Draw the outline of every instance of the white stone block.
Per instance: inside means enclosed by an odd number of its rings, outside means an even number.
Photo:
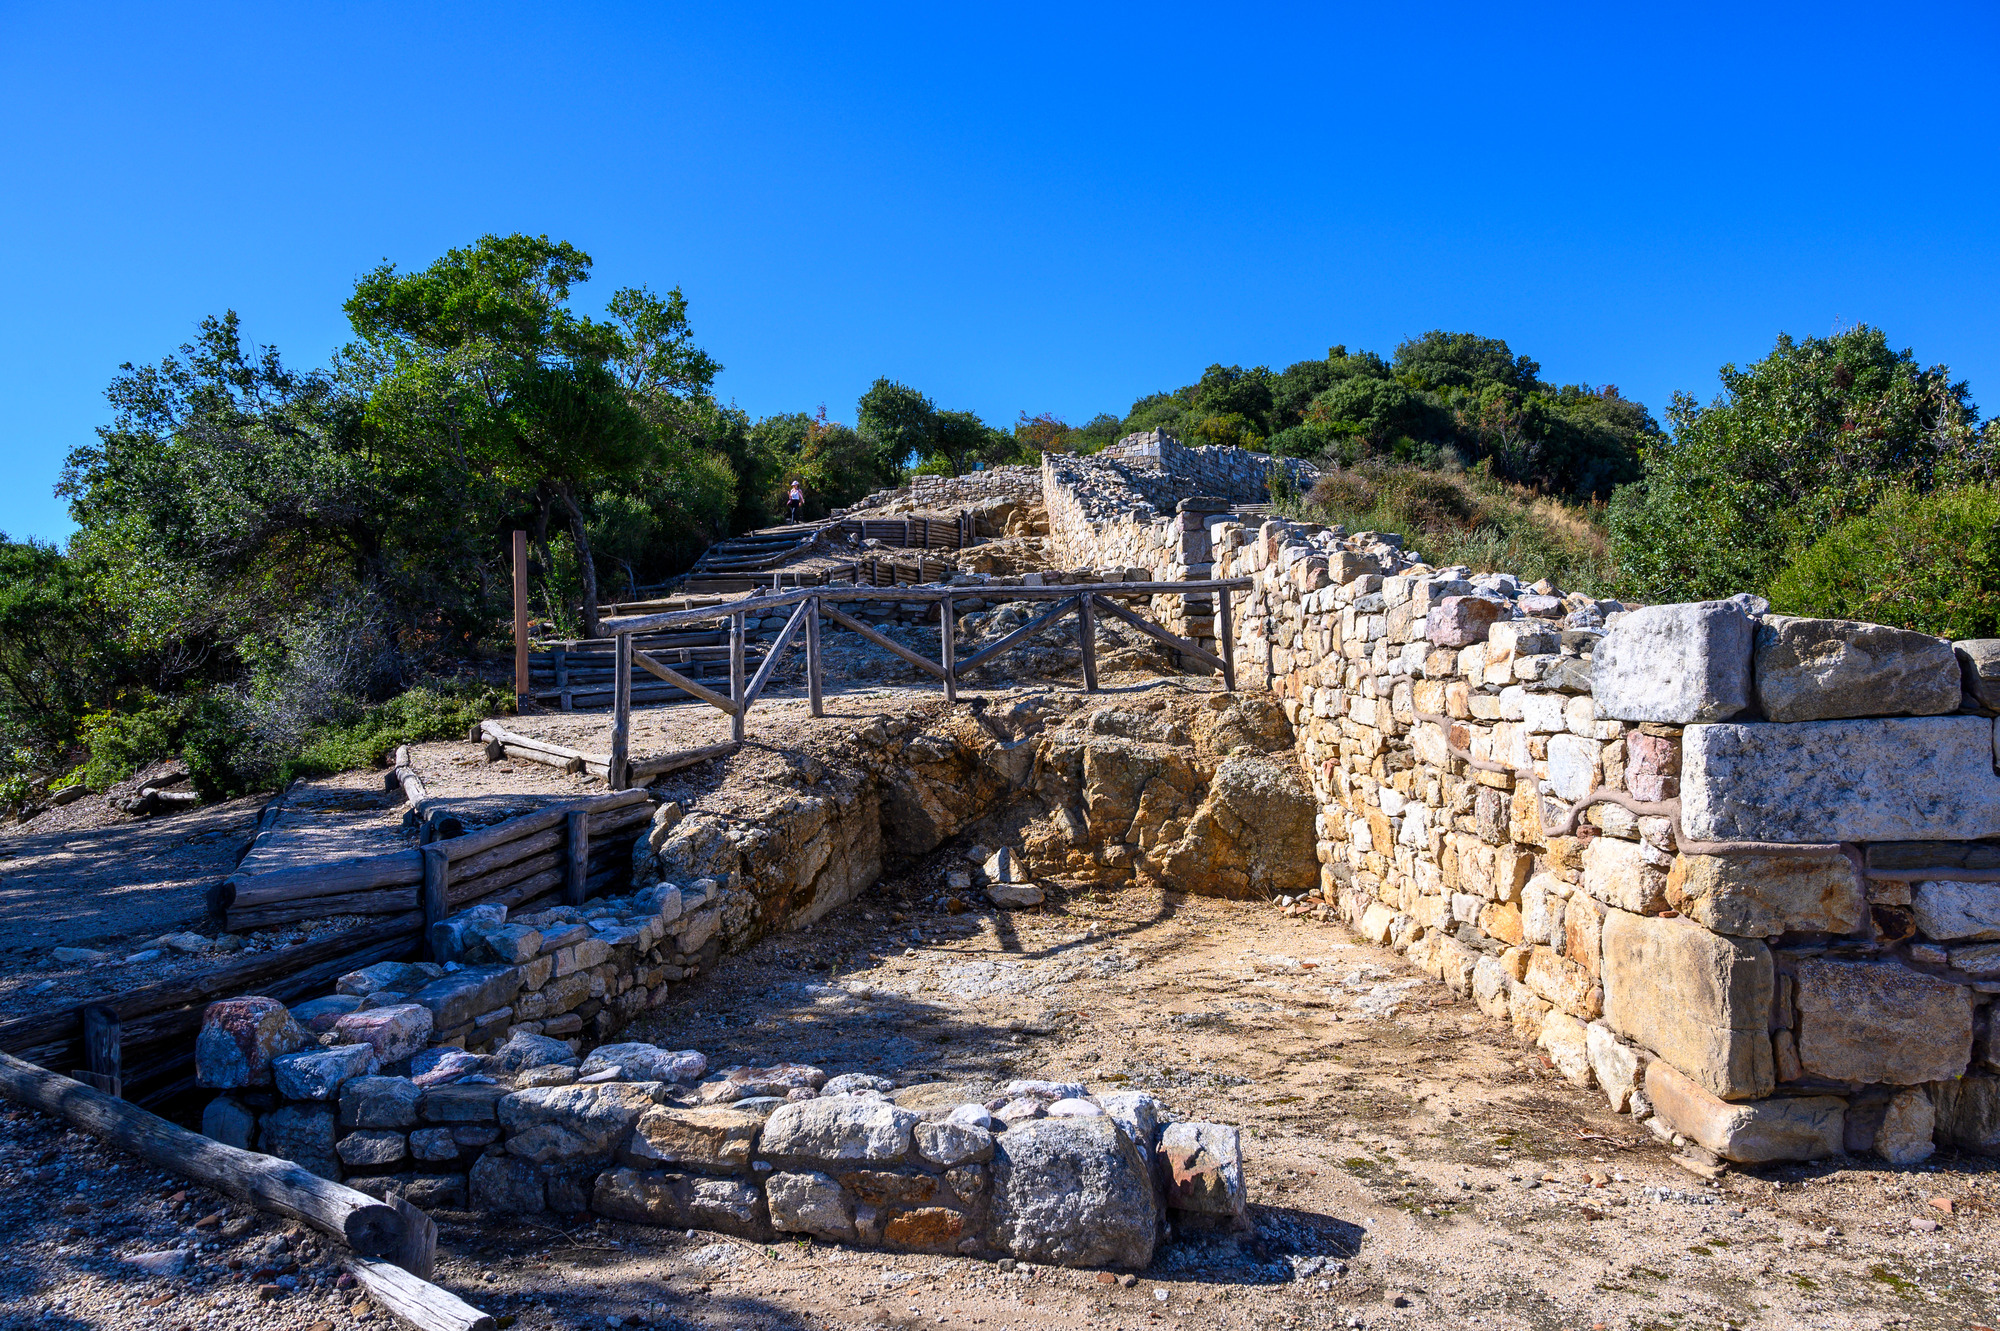
[[[1596,645],[1593,654],[1593,691],[1600,716],[1622,720],[1688,724],[1722,721],[1742,714],[1750,707],[1753,623],[1740,604],[1726,600],[1652,606],[1628,613]]]

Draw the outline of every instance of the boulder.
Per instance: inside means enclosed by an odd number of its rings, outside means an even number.
[[[917,1123],[914,1132],[914,1140],[919,1156],[928,1163],[946,1168],[973,1162],[983,1162],[991,1159],[993,1150],[993,1135],[987,1128],[948,1120]]]
[[[1160,1133],[1158,1151],[1165,1202],[1170,1209],[1206,1215],[1236,1217],[1244,1214],[1247,1196],[1243,1170],[1239,1129],[1232,1126],[1201,1122],[1169,1122]]]
[[[1990,1156],[2000,1156],[2000,1075],[1974,1074],[1957,1080],[1945,1082],[1936,1087],[1935,1116],[1937,1141],[1964,1151]]]
[[[775,1172],[765,1181],[769,1212],[773,1228],[782,1233],[805,1233],[833,1242],[852,1242],[856,1237],[854,1201],[833,1178],[822,1172]]]
[[[1994,722],[1974,715],[1768,724],[1690,726],[1683,735],[1682,801],[1685,835],[1692,840],[1749,840],[1791,843],[1862,842],[1904,840],[1971,840],[2000,835],[2000,778],[1994,771]]]
[[[508,1071],[523,1071],[543,1067],[575,1064],[576,1058],[568,1044],[548,1036],[517,1030],[492,1054],[502,1069]]]
[[[1973,1035],[1972,990],[1895,962],[1846,961],[1810,958],[1796,966],[1798,1056],[1807,1073],[1834,1081],[1907,1085],[1954,1078],[1965,1072],[1970,1061]]]
[[[1159,1099],[1143,1091],[1126,1091],[1103,1097],[1100,1102],[1104,1113],[1124,1130],[1150,1168],[1153,1162],[1160,1123],[1165,1111]]]
[[[657,1168],[660,1164],[679,1164],[715,1171],[734,1171],[748,1168],[763,1120],[760,1116],[724,1108],[679,1109],[656,1105],[639,1116],[623,1154],[625,1159],[643,1169]]]
[[[733,1179],[712,1179],[661,1171],[644,1171],[621,1167],[598,1174],[591,1198],[591,1210],[617,1220],[677,1228],[700,1228],[754,1240],[769,1240],[773,1231],[764,1196],[752,1183]]]
[[[359,1009],[362,999],[358,995],[336,994],[296,1004],[290,1009],[294,1019],[309,1031],[318,1034],[331,1030],[338,1019]]]
[[[704,1104],[726,1104],[748,1098],[772,1096],[784,1097],[794,1090],[816,1090],[825,1084],[826,1074],[820,1068],[799,1064],[776,1064],[763,1067],[736,1067],[706,1078],[698,1087],[698,1097]]]
[[[1492,626],[1509,615],[1508,606],[1497,600],[1482,596],[1447,596],[1426,612],[1424,637],[1436,647],[1459,648],[1486,641]]]
[[[1887,1162],[1897,1165],[1919,1164],[1928,1159],[1935,1151],[1936,1116],[1932,1100],[1922,1087],[1912,1087],[1899,1092],[1890,1102],[1875,1137],[1874,1149]]]
[[[827,1095],[852,1094],[862,1092],[875,1092],[886,1094],[895,1089],[895,1084],[890,1079],[870,1074],[848,1073],[829,1078],[820,1088],[820,1094]]]
[[[1135,1145],[1110,1118],[1036,1119],[996,1138],[987,1236],[992,1247],[1024,1260],[1071,1267],[1114,1266],[1139,1269],[1151,1262],[1159,1229],[1158,1203],[1144,1163]]]
[[[920,1115],[887,1101],[841,1096],[789,1103],[778,1107],[764,1124],[761,1153],[774,1160],[858,1161],[898,1162],[909,1154]]]
[[[1981,941],[2000,940],[2000,883],[1938,880],[1918,882],[1912,886],[1911,904],[1918,929],[1929,938],[1945,941]]]
[[[274,1060],[305,1047],[311,1041],[308,1034],[291,1016],[283,1004],[272,998],[252,996],[214,1002],[205,1009],[196,1042],[196,1067],[199,1086],[222,1089],[272,1085]]]
[[[1990,710],[2000,710],[2000,639],[1960,640],[1952,645],[1961,670],[1961,688],[1981,706]]]
[[[276,1087],[281,1095],[294,1100],[332,1100],[348,1079],[372,1074],[377,1067],[373,1050],[368,1045],[337,1045],[327,1048],[308,1049],[281,1056],[272,1064]]]
[[[315,1103],[288,1103],[263,1115],[260,1121],[257,1150],[264,1154],[291,1161],[322,1178],[337,1180],[342,1176],[341,1164],[336,1152],[336,1116],[333,1106]]]
[[[609,1083],[533,1088],[504,1095],[498,1102],[498,1120],[508,1134],[508,1151],[524,1157],[571,1158],[586,1155],[607,1155],[623,1142],[628,1132],[645,1112],[652,1108],[664,1088],[655,1083]]]
[[[1031,881],[1031,875],[1017,854],[1010,847],[1002,847],[991,855],[985,862],[982,869],[986,882],[993,885],[1026,883]]]
[[[1753,668],[1757,700],[1767,721],[1783,723],[1887,715],[1931,716],[1956,712],[1960,702],[1960,666],[1950,643],[1923,633],[1857,621],[1769,616],[1756,626]]]
[[[412,1081],[425,1088],[452,1084],[475,1075],[485,1075],[489,1062],[486,1056],[472,1054],[456,1046],[442,1046],[421,1051],[410,1059],[409,1068]]]
[[[479,1016],[511,1005],[522,987],[520,968],[509,966],[467,967],[430,983],[410,995],[410,1002],[430,1009],[436,1029],[445,1030],[471,1023]]]
[[[1866,888],[1849,857],[1838,851],[1796,855],[1678,855],[1664,883],[1667,905],[1715,932],[1745,937],[1773,937],[1789,932],[1850,933],[1860,929],[1867,917]]]
[[[1593,695],[1600,718],[1682,725],[1727,720],[1750,708],[1753,621],[1734,600],[1654,605],[1623,614],[1596,644],[1592,654]]]
[[[1833,1096],[1785,1097],[1733,1103],[1716,1098],[1661,1058],[1647,1067],[1645,1089],[1657,1115],[1672,1129],[1727,1160],[1737,1163],[1816,1159],[1843,1152],[1846,1100]]]
[[[508,1094],[509,1088],[491,1083],[468,1082],[425,1088],[420,1105],[420,1115],[426,1122],[458,1124],[492,1124],[498,1122],[498,1102]]]
[[[1579,1089],[1590,1090],[1594,1082],[1594,1072],[1590,1055],[1588,1029],[1584,1023],[1564,1012],[1557,1011],[1548,1014],[1536,1042],[1546,1053],[1558,1072]]]
[[[233,1096],[222,1095],[214,1098],[204,1107],[201,1124],[202,1134],[217,1142],[244,1150],[251,1150],[254,1145],[257,1122],[256,1113]]]
[[[414,1002],[360,1011],[338,1018],[334,1024],[335,1037],[342,1043],[370,1046],[378,1065],[386,1066],[407,1059],[426,1048],[434,1025],[433,1012],[428,1008]]]
[[[694,1082],[707,1070],[706,1057],[697,1051],[668,1051],[643,1042],[600,1046],[584,1059],[578,1073],[585,1077],[609,1068],[618,1068],[624,1078],[635,1081]]]
[[[362,996],[383,991],[410,993],[444,974],[443,968],[435,964],[385,961],[340,976],[335,983],[337,994]]]
[[[1720,936],[1688,920],[1640,916],[1612,909],[1603,923],[1604,1023],[1615,1033],[1658,1054],[1714,1097],[1741,1100],[1768,1095],[1776,1083],[1769,1029],[1775,972],[1770,951],[1763,943]]]
[[[343,1083],[339,1096],[340,1126],[348,1128],[406,1128],[417,1123],[419,1103],[425,1092],[407,1077],[361,1076]]]

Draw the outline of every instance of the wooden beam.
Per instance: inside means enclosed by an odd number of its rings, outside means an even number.
[[[449,891],[452,873],[450,861],[440,846],[433,844],[421,848],[423,871],[420,898],[425,949],[437,960],[431,933],[432,927],[450,914]]]
[[[649,780],[663,774],[729,755],[737,751],[740,746],[733,741],[670,754],[631,760],[629,766],[635,780],[643,777]]]
[[[526,706],[529,700],[529,627],[528,610],[527,531],[517,529],[512,535],[513,573],[513,599],[515,684],[517,710]]]
[[[739,743],[745,738],[745,721],[744,710],[746,706],[744,649],[745,643],[745,612],[739,611],[730,618],[730,695],[735,705],[731,713],[731,738]]]
[[[686,677],[662,664],[649,654],[635,651],[632,660],[640,667],[666,682],[685,691],[698,700],[734,716],[738,708],[734,700]]]
[[[822,689],[823,664],[821,655],[820,628],[821,602],[817,597],[806,603],[810,608],[807,619],[808,690],[811,714],[815,717],[824,717]]]
[[[748,687],[744,702],[745,711],[753,705],[774,671],[779,658],[789,645],[796,631],[811,610],[812,601],[801,601],[790,617],[775,642],[768,648],[763,661]]]
[[[828,616],[838,623],[913,665],[927,671],[935,676],[942,676],[943,670],[939,665],[895,642],[873,628],[850,616],[829,603],[824,608]]]
[[[464,1302],[455,1295],[388,1262],[356,1258],[343,1263],[371,1298],[392,1314],[422,1331],[492,1331],[498,1324],[495,1318]]]
[[[588,861],[590,845],[590,814],[579,810],[572,810],[566,816],[567,859],[564,900],[566,905],[581,906],[584,902],[585,885],[588,875]]]
[[[624,790],[628,784],[626,764],[629,753],[631,697],[631,677],[633,648],[631,634],[619,634],[616,642],[614,672],[614,703],[607,776],[607,784],[614,790]]]
[[[100,1004],[90,1004],[81,1010],[87,1081],[97,1089],[118,1099],[123,1097],[123,1058],[121,1021],[116,1012]]]
[[[8,1055],[0,1054],[0,1094],[55,1116],[158,1167],[188,1177],[262,1209],[297,1219],[347,1244],[356,1253],[372,1256],[396,1253],[404,1243],[405,1222],[395,1209],[342,1184],[322,1179],[291,1162],[230,1147],[177,1126],[137,1106]]]
[[[1221,659],[1195,644],[1168,631],[1144,619],[1135,613],[1101,597],[1095,597],[1101,608],[1185,655],[1192,657],[1219,670],[1224,664]]]
[[[963,676],[976,669],[992,658],[1010,649],[1026,638],[1042,630],[1075,607],[1066,600],[1057,604],[995,642],[990,644],[956,666],[957,673]]]
[[[945,696],[948,703],[955,703],[957,699],[955,661],[955,628],[954,599],[948,595],[940,603],[940,642]]]
[[[1093,612],[1093,597],[1084,596],[1077,598],[1078,631],[1081,649],[1082,669],[1086,691],[1093,693],[1098,691],[1095,644],[1096,624]]]
[[[1226,691],[1235,692],[1234,644],[1231,611],[1232,593],[1225,589],[1217,593],[1216,609],[1218,635],[1217,639],[1222,662],[1222,670]]]

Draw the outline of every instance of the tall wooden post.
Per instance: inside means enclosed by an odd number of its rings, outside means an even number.
[[[1231,619],[1231,592],[1227,587],[1217,590],[1216,619],[1219,653],[1223,663],[1223,674],[1226,691],[1234,692],[1236,687],[1234,662],[1233,631]]]
[[[420,889],[420,901],[423,917],[425,949],[434,960],[438,960],[435,941],[432,936],[432,926],[449,916],[448,896],[450,876],[450,865],[444,846],[432,844],[421,848],[422,878]]]
[[[953,599],[947,594],[940,603],[941,663],[944,669],[943,679],[945,696],[948,703],[956,703],[955,638],[955,620]]]
[[[566,814],[566,827],[567,859],[564,881],[564,903],[571,906],[584,905],[588,875],[589,835],[589,812],[582,810],[572,810]]]
[[[731,717],[732,738],[740,743],[745,737],[744,701],[746,692],[745,663],[745,615],[740,612],[730,616],[730,695],[739,708]]]
[[[824,714],[822,696],[822,670],[820,636],[820,601],[818,597],[813,597],[806,621],[808,665],[808,685],[811,715],[821,718]]]
[[[107,1006],[92,1003],[81,1010],[87,1078],[78,1078],[114,1097],[122,1098],[122,1023],[117,1013]]]
[[[1098,692],[1095,651],[1095,616],[1093,606],[1093,598],[1089,593],[1078,597],[1079,634],[1082,651],[1082,666],[1086,690],[1092,693]]]
[[[632,634],[619,632],[614,639],[614,713],[607,782],[611,790],[625,790],[628,784],[627,759],[629,748],[631,702],[632,698]]]
[[[566,712],[573,710],[573,696],[569,685],[567,653],[567,643],[556,643],[553,650],[556,688],[559,692],[559,706],[561,711]]]
[[[517,711],[525,710],[530,694],[528,594],[527,558],[528,553],[527,532],[517,529],[512,535],[513,573],[513,601]]]

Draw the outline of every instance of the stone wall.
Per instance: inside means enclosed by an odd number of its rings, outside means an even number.
[[[901,489],[879,491],[860,500],[841,512],[852,515],[878,510],[950,513],[1006,499],[1027,506],[1041,502],[1041,469],[1027,464],[995,467],[955,477],[920,475],[913,477],[910,485]]]

